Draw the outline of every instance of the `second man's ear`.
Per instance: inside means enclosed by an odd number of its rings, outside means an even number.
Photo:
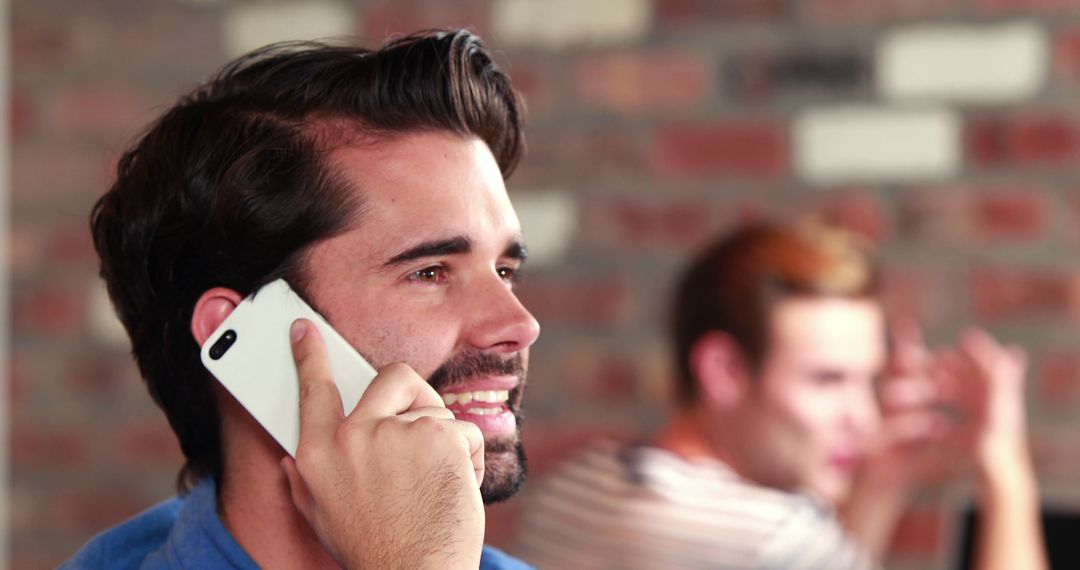
[[[690,369],[698,385],[699,396],[706,407],[719,411],[728,411],[741,403],[750,386],[749,369],[743,352],[737,341],[729,334],[714,330],[699,337],[692,347],[688,356]]]
[[[217,287],[208,290],[201,295],[194,308],[191,323],[191,332],[197,343],[201,347],[211,335],[242,300],[242,296],[234,290],[221,287]]]

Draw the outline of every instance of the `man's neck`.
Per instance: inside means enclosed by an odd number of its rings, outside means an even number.
[[[230,435],[223,439],[224,473],[218,487],[218,512],[224,526],[236,541],[261,568],[339,568],[321,544],[309,525],[293,504],[287,479],[280,465],[282,450],[261,427],[245,414],[239,422],[228,421],[231,429],[222,431]]]
[[[702,419],[695,409],[689,408],[680,408],[676,413],[673,418],[655,438],[655,443],[659,447],[686,459],[706,458],[719,460],[734,468],[732,454],[723,444],[711,436],[707,425],[703,425]]]

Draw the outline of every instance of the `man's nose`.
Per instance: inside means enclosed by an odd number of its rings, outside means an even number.
[[[510,286],[495,274],[492,279],[484,279],[470,294],[468,304],[472,317],[470,323],[469,342],[478,349],[502,352],[516,352],[526,349],[536,341],[540,330],[539,324],[533,316],[522,304]]]
[[[871,387],[858,387],[852,391],[847,410],[847,418],[850,425],[855,432],[863,436],[868,436],[872,434],[879,428],[881,420],[881,414],[875,394]]]

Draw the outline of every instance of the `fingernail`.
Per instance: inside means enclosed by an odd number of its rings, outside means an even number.
[[[307,331],[307,324],[301,319],[297,319],[292,323],[290,331],[291,340],[294,344],[299,342],[305,335]]]

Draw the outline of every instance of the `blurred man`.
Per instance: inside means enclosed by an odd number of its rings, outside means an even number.
[[[931,441],[962,434],[977,467],[986,516],[980,543],[983,568],[1040,568],[1043,564],[1034,480],[1025,439],[1022,390],[1023,356],[1016,350],[1002,347],[980,331],[966,334],[957,349],[932,361],[911,324],[897,327],[893,357],[887,358],[884,313],[877,297],[878,277],[851,235],[817,225],[791,228],[758,225],[744,228],[714,244],[691,264],[675,293],[674,344],[678,373],[678,410],[664,429],[649,442],[625,447],[608,441],[586,449],[556,471],[531,497],[522,531],[522,557],[544,568],[866,568],[880,558],[913,486],[915,455]],[[961,419],[960,426],[950,425],[940,408],[949,405]]]
[[[93,209],[92,229],[109,293],[130,336],[139,369],[177,435],[186,460],[180,477],[181,495],[95,538],[66,565],[72,568],[517,568],[521,563],[484,546],[484,501],[504,500],[519,488],[526,469],[517,431],[528,351],[538,334],[538,324],[516,298],[512,283],[526,256],[520,226],[504,187],[523,150],[520,100],[476,35],[460,31],[416,34],[374,50],[313,44],[279,46],[241,58],[169,110],[121,159],[116,182]],[[342,410],[318,332],[306,320],[295,323],[290,333],[300,378],[301,434],[295,462],[201,366],[198,348],[244,297],[282,276],[381,372],[354,410]]]

